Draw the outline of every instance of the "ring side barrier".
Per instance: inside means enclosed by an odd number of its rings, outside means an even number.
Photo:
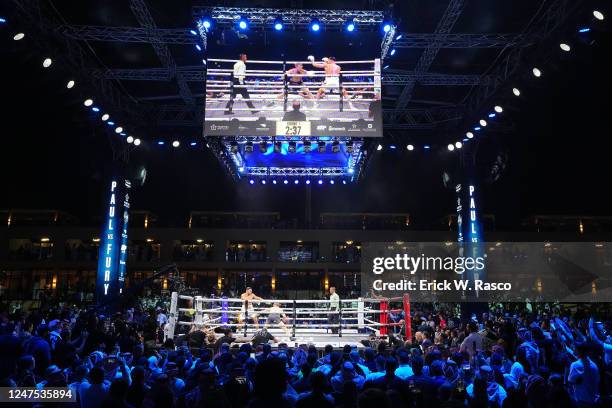
[[[334,336],[342,337],[344,333],[384,336],[388,334],[388,329],[404,326],[407,338],[411,338],[410,323],[410,306],[408,297],[384,298],[372,298],[340,299],[338,311],[323,308],[330,304],[330,300],[281,299],[245,300],[238,298],[205,298],[201,296],[187,296],[172,292],[168,323],[164,329],[165,338],[174,338],[176,326],[190,326],[214,328],[225,327],[240,329],[244,337],[249,336],[249,329],[260,327],[259,323],[261,319],[270,313],[270,308],[261,306],[276,303],[283,306],[282,312],[285,316],[283,325],[271,323],[271,327],[284,327],[291,332],[291,339],[297,335],[328,336],[330,328]],[[405,315],[404,322],[389,322],[389,313],[398,313],[403,311]],[[388,308],[390,302],[402,302],[403,309]],[[179,300],[188,300],[194,307],[178,307]],[[330,324],[330,313],[337,313],[337,323]],[[257,314],[257,323],[250,324],[248,320]],[[190,321],[179,319],[180,314],[186,314]],[[309,304],[322,307],[299,307]],[[325,330],[324,334],[316,330]],[[379,308],[372,308],[376,303]],[[237,321],[229,321],[236,317]]]

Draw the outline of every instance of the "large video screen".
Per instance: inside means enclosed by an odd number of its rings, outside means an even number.
[[[319,136],[382,137],[381,78],[380,60],[376,58],[360,60],[352,59],[347,51],[346,58],[336,55],[306,55],[301,59],[284,61],[260,59],[255,53],[238,53],[234,59],[212,57],[207,60],[204,135],[209,136]]]

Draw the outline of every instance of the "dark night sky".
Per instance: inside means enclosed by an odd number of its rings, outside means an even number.
[[[490,153],[503,149],[509,156],[507,171],[498,183],[485,188],[483,199],[484,212],[496,214],[501,225],[513,225],[523,216],[537,213],[611,215],[608,190],[610,183],[610,96],[612,92],[612,80],[609,74],[610,34],[604,33],[594,46],[577,46],[574,56],[564,59],[556,58],[544,68],[545,76],[534,86],[532,80],[522,79],[524,98],[508,107],[504,113],[512,118],[515,127],[510,133],[489,134],[483,142],[478,155],[480,165],[493,159]],[[0,208],[58,208],[85,218],[98,214],[105,184],[105,168],[112,157],[107,135],[99,122],[89,119],[80,99],[64,88],[66,74],[40,67],[42,55],[10,40],[12,30],[0,27],[0,86],[3,101],[0,116],[2,128]],[[148,174],[147,183],[133,194],[134,208],[150,210],[169,222],[184,222],[189,210],[281,211],[285,217],[302,217],[304,213],[305,187],[256,188],[231,182],[210,152],[202,148],[196,150],[182,149],[154,149],[134,156],[134,162],[146,163]],[[394,152],[381,152],[369,162],[365,177],[359,184],[350,187],[332,186],[312,189],[313,212],[334,211],[410,212],[416,222],[429,223],[453,211],[453,194],[442,187],[441,170],[454,165],[457,155],[406,151],[401,148]]]

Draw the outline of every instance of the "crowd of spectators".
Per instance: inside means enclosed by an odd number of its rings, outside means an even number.
[[[362,347],[326,348],[318,351],[312,344],[281,344],[263,329],[250,341],[226,328],[217,328],[217,333],[198,336],[199,329],[186,336],[164,341],[162,331],[169,318],[161,307],[129,308],[106,317],[96,310],[83,310],[73,306],[0,315],[0,386],[39,387],[69,387],[78,398],[73,405],[85,408],[110,407],[361,407],[365,408],[406,407],[610,407],[610,375],[612,367],[612,340],[609,323],[602,323],[587,315],[529,312],[511,313],[491,312],[465,319],[443,313],[414,313],[411,338],[403,338],[401,332],[385,338],[368,337]]]

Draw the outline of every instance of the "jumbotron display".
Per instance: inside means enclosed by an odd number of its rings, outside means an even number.
[[[277,61],[251,60],[249,54],[237,54],[236,59],[207,59],[204,136],[288,136],[307,137],[311,136],[382,137],[381,80],[380,60],[344,60],[331,56],[317,57],[310,55],[301,61]]]

